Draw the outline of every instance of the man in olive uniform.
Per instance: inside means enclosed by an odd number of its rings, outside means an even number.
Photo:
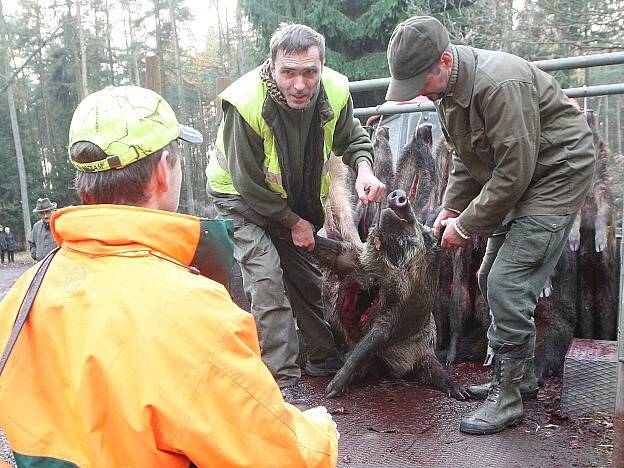
[[[325,45],[323,36],[307,26],[291,24],[277,30],[270,40],[270,57],[264,64],[237,80],[218,97],[225,114],[217,135],[216,148],[207,168],[207,190],[220,217],[234,219],[235,243],[234,255],[241,268],[244,289],[251,301],[251,310],[257,323],[263,360],[273,374],[287,401],[304,405],[297,386],[301,373],[297,360],[299,347],[293,314],[302,333],[308,358],[304,369],[309,375],[324,376],[336,373],[340,366],[331,330],[323,319],[320,272],[309,259],[306,252],[315,248],[314,235],[322,227],[325,217],[324,209],[330,187],[328,160],[331,151],[357,172],[356,189],[363,203],[381,201],[386,188],[372,173],[373,149],[367,133],[353,116],[353,107],[346,77],[324,66]]]
[[[442,210],[435,221],[434,232],[439,237],[443,226],[442,247],[451,251],[466,245],[472,236],[478,234],[490,236],[479,273],[479,287],[489,306],[492,322],[488,332],[489,349],[487,361],[494,362],[492,383],[468,388],[474,397],[487,399],[479,409],[461,422],[460,430],[467,433],[486,434],[497,432],[521,421],[523,413],[522,398],[535,397],[538,388],[533,369],[535,341],[534,311],[542,288],[558,261],[574,219],[592,182],[594,159],[592,136],[584,115],[569,102],[554,78],[521,58],[509,54],[450,44],[448,33],[437,19],[425,16],[409,18],[395,28],[388,47],[388,61],[392,77],[386,98],[393,101],[406,100],[422,94],[435,102],[447,142],[454,147],[453,162]]]
[[[29,240],[31,257],[37,261],[41,260],[51,251],[58,246],[52,234],[50,227],[50,220],[57,207],[57,203],[51,201],[47,198],[38,198],[36,206],[33,212],[38,213],[41,218],[33,226]]]

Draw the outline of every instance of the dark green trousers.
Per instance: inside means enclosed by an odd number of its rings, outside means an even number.
[[[495,353],[503,354],[514,349],[525,348],[530,339],[535,335],[535,325],[533,315],[541,292],[559,259],[568,237],[575,215],[536,215],[519,218],[497,229],[488,240],[486,250],[479,272],[479,287],[488,305],[492,321],[487,333],[489,344]]]
[[[251,310],[256,322],[262,358],[280,387],[295,384],[301,376],[301,371],[296,361],[299,353],[299,345],[295,320],[304,338],[307,358],[312,360],[323,359],[337,355],[334,340],[328,324],[324,319],[321,289],[321,274],[305,251],[294,246],[288,238],[290,230],[273,230],[255,224],[225,206],[214,204],[219,218],[234,220],[234,256],[241,269],[244,290],[251,303]]]

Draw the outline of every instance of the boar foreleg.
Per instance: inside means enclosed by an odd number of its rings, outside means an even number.
[[[356,369],[380,347],[386,338],[378,331],[373,329],[359,341],[357,343],[349,355],[348,359],[340,370],[326,388],[325,394],[328,398],[332,398],[341,394],[350,382]]]

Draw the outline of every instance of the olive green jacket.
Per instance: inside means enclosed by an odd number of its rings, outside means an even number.
[[[554,78],[523,59],[503,52],[489,51],[463,46],[452,46],[454,58],[453,71],[446,94],[436,105],[448,141],[454,147],[453,164],[443,204],[445,208],[461,212],[458,219],[463,229],[470,234],[490,234],[500,225],[526,215],[550,214],[562,215],[575,213],[580,209],[593,178],[595,159],[591,132],[584,115],[571,104]]]
[[[43,259],[48,253],[57,247],[57,244],[52,234],[51,229],[49,224],[40,219],[33,226],[30,237],[28,241],[30,245],[30,250],[31,256],[34,260],[39,261]]]

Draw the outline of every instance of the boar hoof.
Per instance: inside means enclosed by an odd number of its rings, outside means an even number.
[[[467,389],[462,385],[458,384],[454,384],[452,388],[449,389],[449,397],[452,397],[457,400],[462,401],[466,400],[470,398],[470,395]]]
[[[346,382],[342,382],[343,379],[335,378],[327,385],[325,392],[325,396],[328,398],[334,398],[340,396],[343,392],[346,386]]]
[[[328,398],[335,398],[339,396],[342,393],[336,390],[326,390],[325,396]]]
[[[455,363],[456,357],[456,353],[455,349],[452,348],[447,352],[446,357],[446,365],[449,366]]]

